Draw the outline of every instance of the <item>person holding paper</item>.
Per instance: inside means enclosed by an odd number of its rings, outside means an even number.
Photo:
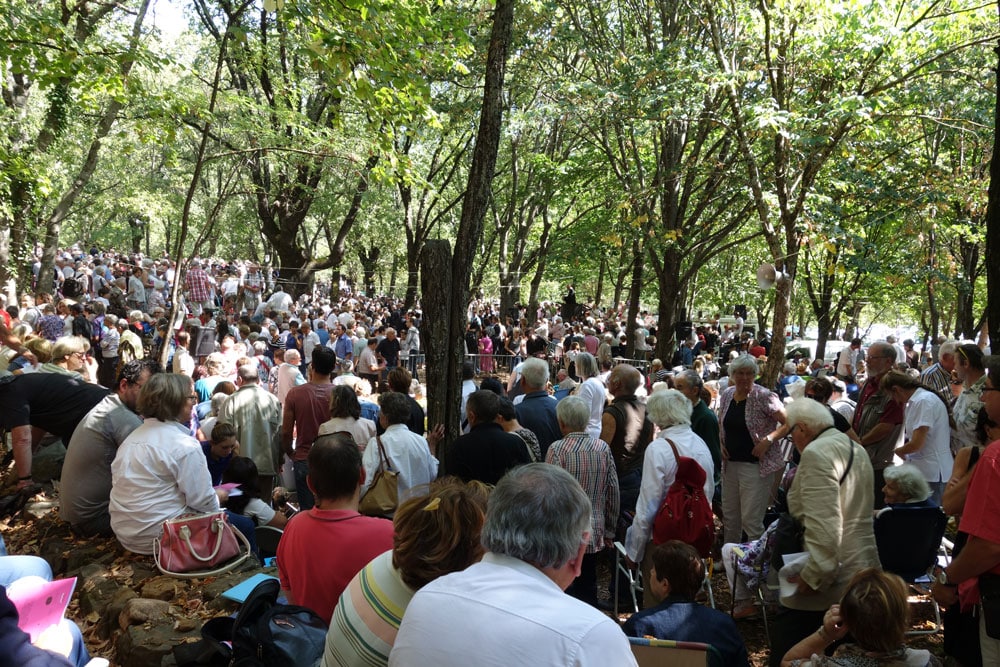
[[[780,596],[781,610],[772,623],[770,666],[779,667],[786,652],[822,624],[825,611],[840,600],[854,574],[867,567],[880,567],[873,529],[873,471],[871,461],[863,448],[834,427],[833,418],[827,407],[817,401],[800,399],[788,404],[786,411],[792,441],[802,457],[788,494],[789,513],[804,527],[803,550],[808,555],[802,563],[783,568],[778,577],[796,586],[792,594]]]

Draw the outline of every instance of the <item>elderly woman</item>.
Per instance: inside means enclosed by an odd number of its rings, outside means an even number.
[[[146,417],[144,423],[127,437],[119,448],[112,465],[112,488],[109,507],[112,528],[119,542],[127,549],[136,553],[148,555],[153,553],[153,540],[160,536],[162,521],[184,514],[220,511],[220,497],[214,488],[201,446],[182,423],[189,418],[192,404],[196,399],[188,376],[162,373],[151,377],[142,388],[137,403],[137,411]]]
[[[907,462],[897,466],[891,466],[884,471],[885,484],[882,489],[884,497],[885,507],[876,513],[876,518],[886,511],[900,508],[938,507],[933,501],[931,489],[919,468]]]
[[[786,651],[812,632],[822,623],[825,609],[840,600],[854,574],[867,567],[879,567],[879,562],[873,530],[873,468],[865,450],[833,426],[833,419],[828,409],[816,401],[798,400],[786,407],[792,441],[802,457],[788,494],[789,513],[803,526],[803,548],[809,556],[795,573],[784,573],[790,583],[798,584],[794,594],[780,597],[782,609],[772,624],[771,666],[777,667]]]
[[[945,486],[952,473],[954,460],[950,444],[950,420],[947,406],[940,395],[921,384],[920,379],[898,371],[891,371],[883,376],[880,386],[897,404],[904,407],[904,427],[905,441],[903,446],[896,449],[895,454],[913,464],[922,471],[932,490],[932,499],[939,507]]]
[[[319,426],[318,436],[338,432],[345,432],[350,434],[359,448],[363,453],[367,444],[376,434],[376,424],[372,420],[361,418],[361,406],[353,387],[343,384],[332,387],[329,404],[330,419]]]
[[[649,444],[645,452],[642,470],[642,478],[635,516],[632,525],[628,530],[625,541],[627,558],[634,563],[642,563],[643,581],[649,581],[649,573],[652,563],[650,556],[652,528],[657,513],[676,475],[677,463],[673,446],[679,455],[692,458],[704,469],[706,476],[704,487],[705,498],[712,499],[714,487],[714,468],[711,453],[704,440],[691,430],[692,403],[685,395],[674,389],[655,393],[648,398],[646,410],[647,418],[661,430],[658,437]],[[643,595],[645,608],[658,604],[650,587],[645,587]]]
[[[599,369],[597,360],[591,353],[583,352],[576,357],[576,369],[581,382],[576,389],[575,394],[585,400],[589,409],[589,418],[585,429],[588,436],[599,440],[602,428],[602,417],[606,402],[607,393],[604,384],[598,379]]]
[[[484,552],[480,537],[485,516],[486,496],[483,485],[473,481],[467,485],[452,479],[434,485],[430,494],[412,498],[401,505],[394,518],[393,549],[375,558],[349,583],[335,608],[327,636],[321,667],[368,667],[386,665],[405,609],[416,591],[442,575],[461,570],[480,560]]]
[[[901,578],[873,567],[859,571],[852,579],[838,604],[833,604],[823,616],[820,627],[786,652],[781,660],[780,667],[871,667],[882,665],[901,667],[936,667],[942,664],[939,659],[925,650],[910,649],[905,646],[905,635],[909,620],[908,594],[906,585]],[[831,643],[845,638],[850,633],[855,643],[844,644],[836,649],[832,657],[825,656],[824,651]]]
[[[741,542],[741,533],[745,532],[750,540],[758,539],[764,530],[763,519],[775,482],[775,476],[785,466],[785,457],[781,447],[776,444],[787,432],[784,409],[778,396],[764,387],[754,383],[758,370],[756,359],[747,354],[741,354],[729,364],[729,386],[721,393],[719,419],[724,463],[722,481],[725,543]]]
[[[85,339],[74,336],[64,336],[57,339],[51,346],[51,361],[42,365],[40,372],[58,373],[68,375],[81,380],[86,380],[87,367],[86,359],[89,348],[89,344]]]

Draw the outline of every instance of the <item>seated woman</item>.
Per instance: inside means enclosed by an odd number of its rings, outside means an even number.
[[[896,667],[936,667],[943,664],[926,650],[908,649],[903,642],[909,619],[906,584],[897,576],[872,567],[857,572],[850,582],[839,604],[834,604],[826,611],[819,629],[788,650],[781,661],[781,667],[822,667],[826,666],[861,667],[884,665]],[[855,642],[840,645],[829,658],[823,654],[830,644],[846,637],[849,632]]]
[[[887,511],[894,509],[936,507],[936,503],[931,500],[931,489],[920,469],[908,462],[900,465],[887,467],[884,472],[885,484],[882,489],[886,506],[880,510],[876,511],[876,517]]]
[[[260,499],[258,485],[258,469],[253,460],[247,457],[234,457],[222,477],[223,483],[234,483],[239,485],[240,495],[229,495],[226,506],[229,511],[250,518],[256,526],[265,525],[280,529],[284,528],[288,520],[284,512],[277,512],[266,503]],[[215,430],[224,425],[220,424]]]
[[[708,663],[714,667],[745,667],[749,665],[746,647],[734,620],[727,613],[702,605],[694,600],[701,587],[704,577],[704,565],[696,550],[692,546],[677,540],[670,540],[653,548],[651,553],[652,567],[648,581],[655,597],[662,599],[661,604],[636,613],[625,622],[623,629],[630,638],[651,636],[660,639],[709,643],[721,653],[721,661]]]
[[[215,424],[211,432],[211,439],[201,444],[211,478],[213,486],[219,486],[223,481],[223,477],[235,454],[239,453],[239,445],[236,428],[231,424],[222,422]]]
[[[321,667],[347,666],[368,667],[386,665],[405,609],[417,590],[442,575],[463,570],[480,559],[485,551],[479,539],[486,513],[487,486],[474,482],[464,484],[455,478],[447,478],[434,483],[429,494],[412,498],[402,504],[394,516],[393,549],[377,557],[355,576],[341,596],[332,617]]]
[[[153,554],[153,540],[161,535],[161,522],[184,514],[220,511],[220,496],[224,498],[226,492],[214,490],[202,449],[181,422],[189,417],[192,404],[196,399],[190,378],[183,375],[160,373],[151,377],[141,389],[137,404],[138,412],[145,416],[144,423],[129,435],[119,448],[112,465],[112,486],[109,509],[112,529],[120,543],[128,550],[145,555]]]

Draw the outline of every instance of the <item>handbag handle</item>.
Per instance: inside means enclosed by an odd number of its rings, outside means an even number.
[[[153,543],[154,551],[153,555],[155,564],[158,570],[165,575],[186,579],[210,577],[225,573],[237,567],[247,560],[252,552],[250,543],[247,538],[240,530],[233,528],[233,532],[243,547],[239,556],[218,568],[208,571],[184,572],[174,572],[163,567],[161,563],[161,543],[159,538],[155,538]]]
[[[211,553],[206,557],[199,555],[191,543],[191,534],[190,527],[186,525],[181,526],[179,530],[179,538],[184,541],[193,557],[202,562],[208,562],[215,558],[221,547],[224,535],[223,532],[223,520],[220,518],[213,519],[211,531],[217,534],[217,539],[214,547]]]

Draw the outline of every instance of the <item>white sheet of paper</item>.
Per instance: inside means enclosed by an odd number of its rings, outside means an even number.
[[[808,552],[800,552],[792,554],[785,554],[783,557],[785,564],[779,571],[778,575],[779,581],[779,593],[781,598],[792,597],[796,592],[798,584],[788,581],[789,577],[796,575],[804,568],[808,560],[809,556]]]

